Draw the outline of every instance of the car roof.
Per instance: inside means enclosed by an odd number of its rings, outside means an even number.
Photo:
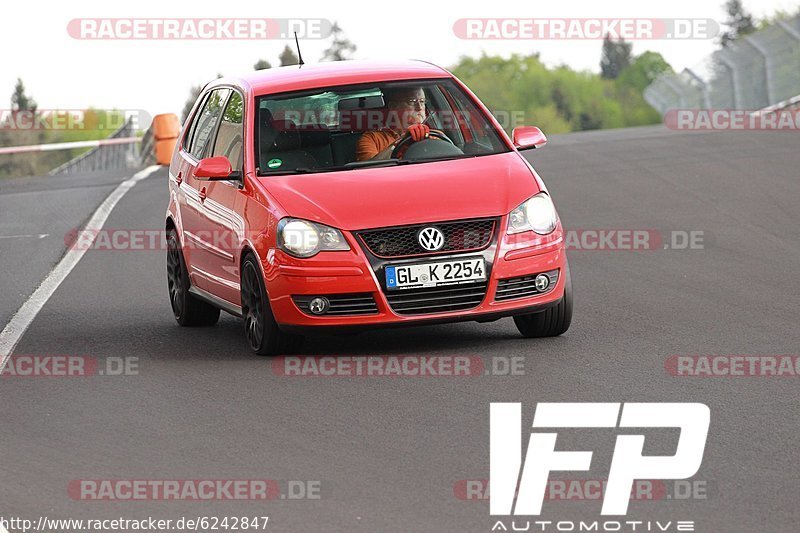
[[[235,84],[257,96],[297,90],[311,89],[328,86],[415,79],[448,78],[453,76],[446,70],[429,62],[418,60],[399,60],[385,61],[363,60],[348,60],[279,67],[261,70],[235,77],[220,78],[208,85]]]

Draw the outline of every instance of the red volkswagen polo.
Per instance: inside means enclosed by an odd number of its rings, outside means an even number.
[[[221,309],[244,318],[247,342],[257,354],[273,354],[296,348],[304,332],[462,321],[487,322],[510,316],[524,337],[558,336],[569,328],[572,311],[572,290],[561,224],[545,185],[519,151],[543,146],[547,139],[537,127],[517,127],[509,139],[493,116],[461,81],[440,67],[422,61],[394,62],[344,61],[264,70],[237,78],[221,78],[205,86],[182,131],[170,164],[170,196],[166,219],[168,287],[173,314],[181,326],[206,326],[216,323]]]

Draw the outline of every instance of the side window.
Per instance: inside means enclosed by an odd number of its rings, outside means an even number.
[[[197,128],[198,120],[202,113],[201,112],[204,106],[207,99],[207,94],[201,103],[198,112],[192,117],[188,119],[191,121],[184,139],[182,147],[184,151],[189,152],[191,145],[192,138],[195,134]]]
[[[187,152],[196,158],[201,159],[209,139],[215,128],[222,111],[224,103],[230,91],[229,89],[217,89],[210,93],[201,110],[198,114],[192,127],[191,136],[187,145]]]
[[[481,150],[488,150],[497,151],[505,148],[490,122],[484,118],[478,108],[467,97],[462,91],[454,91],[447,87],[440,86],[443,93],[448,100],[454,107],[451,120],[462,132],[466,144],[480,146]]]
[[[239,170],[242,168],[243,142],[243,114],[244,106],[242,97],[239,93],[234,91],[231,96],[225,109],[221,119],[214,147],[211,155],[216,156],[226,156],[230,161],[234,170]]]
[[[192,144],[192,136],[194,136],[194,133],[197,128],[197,119],[200,115],[200,112],[198,112],[192,117],[190,117],[186,120],[191,120],[191,122],[186,130],[186,135],[183,139],[183,143],[182,147],[187,153],[189,150],[189,148]],[[200,104],[201,109],[205,103],[205,101]]]

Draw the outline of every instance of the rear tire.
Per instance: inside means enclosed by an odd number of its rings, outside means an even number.
[[[241,271],[241,286],[242,314],[245,324],[245,335],[251,349],[258,355],[269,356],[295,352],[301,347],[303,340],[302,336],[288,334],[281,331],[272,313],[262,275],[253,255],[249,253],[242,262]]]
[[[174,229],[170,229],[167,236],[167,278],[170,301],[174,316],[179,325],[187,327],[202,326],[211,326],[217,323],[221,310],[193,296],[189,291],[190,283],[187,269],[177,233]]]
[[[536,313],[514,316],[514,321],[517,328],[522,335],[527,338],[537,338],[557,336],[567,331],[571,323],[573,303],[572,286],[570,273],[568,265],[565,265],[565,286],[563,298],[557,305]]]

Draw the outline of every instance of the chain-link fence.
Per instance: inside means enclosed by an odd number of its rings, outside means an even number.
[[[644,96],[647,102],[663,114],[672,109],[740,109],[757,110],[786,101],[800,94],[800,15],[781,21],[752,34],[741,37],[727,47],[716,52],[693,67],[676,74],[668,74],[661,76],[645,89]]]

